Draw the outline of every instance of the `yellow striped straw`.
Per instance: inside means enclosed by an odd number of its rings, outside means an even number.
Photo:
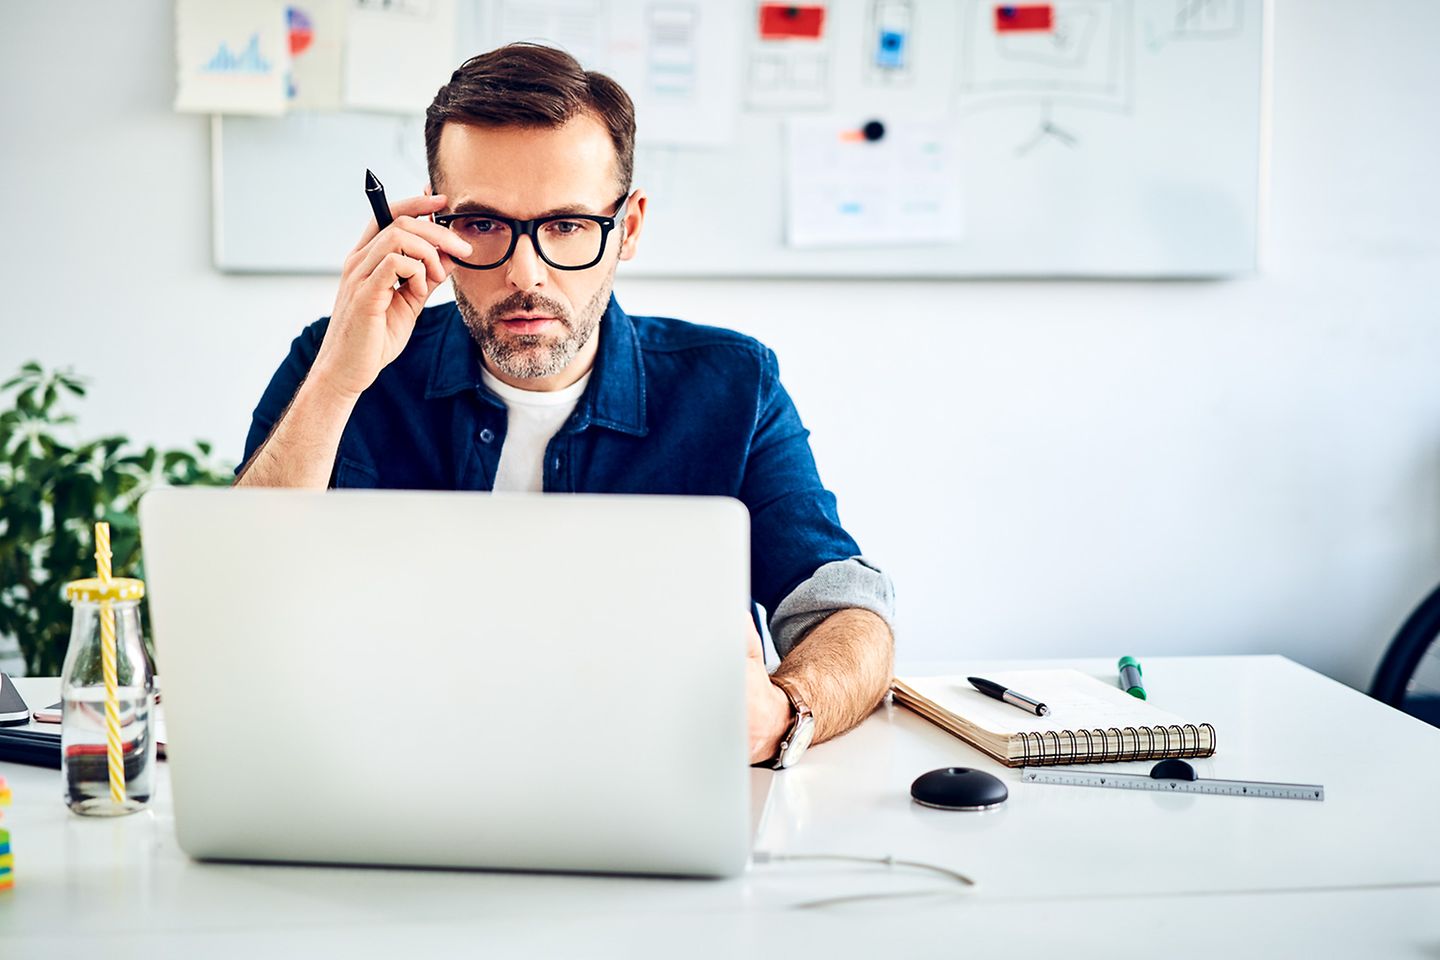
[[[126,803],[126,786],[118,700],[117,648],[114,610],[109,599],[100,602],[100,625],[103,681],[105,694],[104,712],[106,721],[108,770],[111,799],[117,805]],[[102,584],[108,585],[112,577],[112,560],[109,525],[105,522],[97,522],[95,526],[97,574]]]

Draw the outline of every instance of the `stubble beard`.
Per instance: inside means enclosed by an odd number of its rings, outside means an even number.
[[[486,362],[501,373],[519,379],[532,379],[552,376],[564,370],[593,337],[609,300],[614,274],[613,267],[607,279],[578,313],[573,315],[560,303],[542,295],[530,292],[516,292],[481,312],[456,285],[454,291],[457,306],[472,337],[479,346]],[[507,314],[532,312],[553,316],[566,328],[566,334],[558,336],[536,334],[508,335],[502,331],[500,318]]]

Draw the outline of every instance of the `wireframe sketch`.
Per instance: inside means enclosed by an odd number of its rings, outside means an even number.
[[[908,85],[914,81],[915,73],[914,62],[915,0],[871,0],[863,38],[862,62],[866,81],[875,86],[894,87]]]
[[[1229,40],[1241,36],[1243,29],[1244,0],[1174,0],[1174,15],[1169,21],[1147,18],[1144,25],[1144,33],[1147,47],[1152,51],[1157,51],[1172,42]]]
[[[745,80],[746,106],[754,110],[824,110],[830,105],[833,85],[827,3],[796,4],[760,2],[755,5],[748,46],[747,70]]]
[[[607,45],[608,7],[602,0],[501,0],[495,5],[493,36],[501,43],[523,40],[546,43],[568,52],[588,68],[602,62]]]
[[[646,18],[648,38],[646,61],[646,86],[654,95],[686,99],[694,97],[696,92],[699,57],[698,31],[700,20],[699,7],[693,4],[659,3],[648,7]]]
[[[960,23],[958,107],[964,111],[1001,107],[1033,110],[1038,117],[1035,132],[1015,148],[1019,156],[1050,144],[1074,149],[1084,141],[1078,130],[1057,120],[1057,107],[1130,113],[1134,90],[1133,10],[1131,0],[1056,0],[1050,3],[1017,4],[964,0]]]

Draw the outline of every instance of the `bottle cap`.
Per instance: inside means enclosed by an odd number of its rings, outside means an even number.
[[[135,601],[144,598],[144,581],[130,578],[114,578],[104,582],[97,577],[67,582],[64,588],[64,597],[71,602]]]

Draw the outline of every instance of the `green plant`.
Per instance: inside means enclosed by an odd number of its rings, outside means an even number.
[[[155,447],[133,448],[129,439],[118,434],[81,442],[74,439],[76,418],[62,409],[62,400],[85,396],[85,381],[68,370],[48,371],[31,361],[0,387],[0,397],[14,391],[14,406],[0,413],[0,635],[17,637],[30,675],[57,675],[62,667],[71,625],[71,609],[61,592],[65,582],[95,575],[93,524],[102,519],[111,524],[114,575],[143,578],[136,507],[141,496],[155,485],[230,484],[232,470],[213,459],[211,445],[197,441],[193,449],[159,450]],[[148,610],[142,608],[142,623],[148,623]]]

